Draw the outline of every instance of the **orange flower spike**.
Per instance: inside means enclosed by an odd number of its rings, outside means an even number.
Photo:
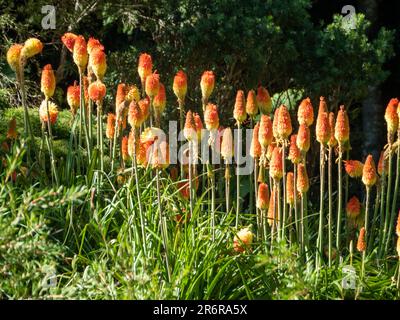
[[[133,85],[131,85],[127,87],[126,92],[125,100],[129,102],[129,103],[133,100],[135,100],[137,102],[141,101],[140,100],[140,92],[137,86]]]
[[[301,152],[297,145],[297,134],[293,134],[290,138],[290,144],[289,148],[288,159],[294,164],[296,164],[300,162],[301,160]]]
[[[242,90],[238,90],[237,92],[236,99],[234,107],[233,115],[235,120],[237,121],[237,124],[241,124],[246,120],[247,116],[246,112],[245,103],[244,93]]]
[[[96,47],[91,52],[89,56],[89,64],[91,67],[98,80],[103,80],[105,73],[107,69],[106,56],[103,50],[100,50],[100,49]]]
[[[188,141],[192,141],[196,139],[197,137],[196,129],[194,120],[193,113],[189,110],[186,115],[186,117],[184,129],[184,136]]]
[[[200,85],[202,93],[202,97],[203,103],[207,102],[214,89],[215,83],[215,76],[213,72],[211,71],[205,71],[202,76],[201,78]]]
[[[320,143],[324,145],[326,145],[328,142],[331,136],[331,131],[329,123],[329,116],[327,112],[322,112],[318,114],[318,115],[316,123],[316,140]]]
[[[160,82],[159,87],[158,94],[154,97],[153,104],[154,109],[160,114],[163,112],[166,106],[166,94],[164,85],[161,83]]]
[[[362,227],[360,231],[357,243],[357,250],[360,252],[365,252],[366,248],[366,232],[364,227]]]
[[[341,105],[337,116],[334,135],[339,144],[342,145],[349,140],[350,129],[349,126],[349,120],[345,109],[343,105]]]
[[[363,168],[362,181],[365,185],[367,187],[372,187],[376,182],[377,176],[375,164],[372,155],[368,155]]]
[[[273,125],[271,120],[269,116],[265,115],[261,115],[260,123],[259,127],[258,136],[258,140],[262,148],[266,148],[272,143],[273,137],[273,131],[272,129]]]
[[[275,180],[280,180],[283,176],[283,167],[282,156],[282,152],[281,148],[277,147],[275,147],[272,153],[272,155],[270,163],[270,176]]]
[[[73,59],[75,63],[78,67],[80,72],[83,74],[83,72],[87,65],[88,61],[88,55],[86,42],[83,36],[79,35],[75,40],[73,52]]]
[[[256,99],[257,106],[261,113],[264,114],[268,115],[271,113],[272,109],[272,102],[271,98],[267,89],[261,86],[259,86],[257,90],[257,94]]]
[[[63,43],[66,47],[72,54],[73,51],[75,42],[77,37],[78,37],[76,34],[67,32],[61,38],[61,39]]]
[[[379,175],[382,176],[383,174],[387,174],[388,170],[388,162],[385,158],[384,151],[381,151],[377,170]]]
[[[290,115],[288,110],[286,106],[282,104],[279,108],[277,123],[277,128],[278,138],[283,139],[287,139],[290,135],[292,132],[292,127]]]
[[[201,140],[203,125],[200,115],[198,113],[194,113],[194,116],[193,114],[196,129],[198,141],[202,141]]]
[[[363,163],[357,160],[343,160],[344,164],[345,170],[348,175],[353,178],[357,178],[362,177],[363,173],[363,169],[364,165]]]
[[[400,209],[399,211],[396,227],[396,234],[399,238],[400,236]]]
[[[333,112],[330,112],[329,115],[329,122],[330,134],[330,138],[328,142],[328,144],[330,147],[334,147],[337,145],[337,141],[335,137],[335,117]]]
[[[128,153],[130,139],[126,136],[123,136],[121,143],[121,151],[124,162],[125,161],[129,160],[130,156],[129,151]]]
[[[310,147],[310,131],[307,125],[303,124],[302,123],[299,127],[299,130],[297,135],[296,144],[300,151],[304,152],[308,152],[308,151]]]
[[[159,88],[159,82],[160,84],[159,78],[159,74],[155,73],[152,73],[146,77],[145,86],[145,91],[147,95],[151,98],[153,98],[158,94]]]
[[[21,56],[26,59],[30,58],[42,52],[43,46],[43,44],[39,39],[35,38],[30,38],[26,40],[23,47],[21,51]]]
[[[232,131],[230,128],[226,128],[223,132],[221,147],[221,152],[220,152],[222,157],[225,161],[229,161],[233,156],[234,155],[233,150],[233,138]]]
[[[218,110],[216,105],[211,103],[208,103],[204,114],[204,121],[206,125],[207,130],[209,130],[218,129],[219,125],[219,121]]]
[[[305,165],[303,163],[299,163],[301,164],[298,164],[297,183],[297,191],[302,194],[305,194],[309,189],[309,181]]]
[[[298,121],[300,125],[305,124],[303,125],[309,126],[308,127],[312,125],[314,121],[314,116],[313,107],[310,98],[307,97],[306,99],[302,100],[298,109]]]
[[[248,229],[250,228],[245,228],[243,229],[242,229],[235,235],[233,243],[234,251],[239,252],[243,252],[250,248],[251,245],[253,240],[253,233]]]
[[[278,120],[279,108],[276,108],[274,112],[273,123],[273,136],[275,139],[279,139],[278,130]]]
[[[267,184],[265,183],[260,183],[258,188],[257,199],[257,208],[261,210],[265,210],[268,209],[269,203],[269,189]]]
[[[183,102],[185,99],[185,98],[187,91],[187,76],[184,71],[180,70],[181,71],[178,71],[174,78],[173,85],[173,89],[174,93],[178,99],[179,100]]]
[[[246,113],[250,116],[248,117],[254,118],[258,113],[258,106],[256,100],[256,95],[254,90],[250,90],[248,93],[246,103]]]
[[[150,55],[146,53],[142,53],[139,57],[138,67],[138,71],[142,84],[144,84],[147,76],[149,76],[152,72],[153,63],[152,65],[152,59]]]
[[[55,77],[54,72],[51,65],[47,64],[48,65],[45,65],[42,71],[41,80],[41,92],[45,94],[46,99],[47,99],[51,98],[54,94],[55,89],[56,85],[56,81]]]
[[[262,150],[261,145],[259,141],[259,132],[260,124],[261,123],[257,122],[253,130],[252,140],[250,149],[250,153],[251,157],[256,158],[260,158],[261,156]]]
[[[67,90],[67,101],[70,108],[72,114],[75,115],[80,104],[80,89],[79,84],[78,86],[75,80],[74,85],[69,86]]]
[[[346,206],[346,212],[348,217],[352,219],[356,219],[360,214],[361,210],[361,204],[359,200],[356,196],[353,196],[348,202]]]
[[[397,132],[399,125],[399,117],[397,113],[398,103],[399,105],[399,100],[396,98],[392,98],[389,102],[386,108],[385,113],[385,118],[387,125],[387,130],[389,135],[393,135]]]
[[[14,44],[8,49],[7,54],[7,61],[10,66],[12,70],[18,72],[20,68],[20,61],[21,51],[23,47],[23,45],[19,44]]]
[[[104,98],[106,93],[106,88],[104,84],[99,80],[96,81],[90,84],[88,91],[89,91],[89,95],[90,99],[96,102],[96,103],[100,103]]]
[[[104,50],[104,46],[101,44],[99,40],[92,37],[90,37],[87,43],[87,50],[89,55],[95,50],[99,50],[103,51]]]
[[[286,197],[286,203],[293,206],[294,202],[294,176],[293,172],[288,172],[286,178],[286,190],[287,188]]]
[[[9,122],[8,130],[6,135],[7,139],[15,140],[17,137],[17,131],[16,129],[17,123],[15,118],[12,118]]]
[[[129,106],[128,121],[132,128],[139,128],[144,121],[144,119],[142,111],[138,104],[135,100],[132,100]]]
[[[47,123],[48,119],[48,114],[49,112],[50,119],[50,123],[53,124],[56,122],[58,115],[58,109],[56,104],[51,101],[47,101],[48,105],[48,112],[47,114],[47,109],[46,100],[43,100],[39,108],[39,114],[40,118],[43,123]]]
[[[273,188],[270,196],[268,210],[267,217],[269,226],[272,226],[273,222],[276,220],[275,213],[275,197],[276,193],[275,188]]]
[[[143,99],[141,99],[138,103],[139,107],[142,113],[143,119],[143,121],[147,120],[150,114],[150,101],[148,97],[147,97]],[[132,102],[134,101],[133,99]]]
[[[107,118],[106,136],[109,140],[113,139],[115,131],[115,124],[116,118],[115,114],[111,113],[108,113]]]

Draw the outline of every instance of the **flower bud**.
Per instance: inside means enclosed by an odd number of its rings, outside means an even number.
[[[115,124],[116,118],[115,114],[111,113],[108,113],[107,118],[106,136],[109,140],[113,139],[115,132]]]
[[[310,146],[310,132],[308,126],[304,124],[302,124],[299,126],[299,130],[297,136],[296,143],[299,150],[303,152],[307,152],[309,150]]]
[[[35,38],[29,38],[29,39],[25,41],[24,45],[21,51],[21,55],[26,59],[30,58],[37,54],[42,52],[43,46],[43,44],[39,39]]]
[[[56,122],[58,115],[58,108],[56,104],[51,101],[48,101],[47,99],[48,107],[48,114],[47,111],[47,107],[46,100],[43,100],[40,106],[39,110],[39,114],[40,118],[43,123],[47,123],[48,121],[49,116],[50,118],[50,123],[53,124]]]
[[[21,44],[14,44],[8,49],[7,54],[7,61],[10,66],[12,70],[18,72],[20,68],[20,61],[21,51],[23,47]]]
[[[139,57],[138,70],[139,75],[142,83],[144,84],[147,76],[149,76],[152,72],[152,67],[153,67],[152,63],[152,59],[150,55],[146,53],[142,53]]]
[[[258,188],[257,199],[257,208],[261,210],[267,210],[269,205],[269,189],[267,184],[265,183],[260,183]]]
[[[376,182],[377,177],[376,176],[376,170],[375,163],[373,159],[372,155],[368,155],[363,168],[362,181],[365,185],[367,187],[372,187]]]
[[[211,103],[208,103],[205,110],[204,117],[204,121],[206,125],[207,130],[212,131],[210,130],[218,129],[219,125],[219,121],[218,110],[216,105]]]
[[[187,91],[187,77],[185,73],[181,70],[179,71],[178,71],[174,78],[173,87],[174,94],[175,94],[178,99],[178,100],[183,101],[185,100],[185,98]]]
[[[264,115],[261,115],[260,123],[258,135],[258,140],[262,148],[266,148],[272,143],[273,137],[272,123],[270,117],[266,115],[262,114]]]
[[[233,140],[232,131],[230,128],[226,128],[225,130],[224,128],[221,146],[221,154],[222,158],[226,161],[229,161],[233,156]]]
[[[261,86],[259,86],[257,90],[256,102],[259,110],[263,114],[269,115],[271,113],[272,109],[272,102],[271,98],[267,89]]]
[[[61,39],[63,43],[71,53],[73,52],[75,41],[78,36],[76,34],[67,32],[61,38]]]
[[[364,227],[362,227],[360,231],[357,243],[357,250],[360,252],[365,252],[366,250],[366,232]]]
[[[349,140],[349,135],[350,131],[349,124],[349,120],[347,114],[343,105],[341,106],[337,116],[335,128],[335,132],[334,134],[336,139],[339,143],[340,145],[344,145],[345,142]]]
[[[244,93],[241,89],[237,91],[236,100],[235,102],[233,114],[234,118],[237,122],[239,124],[243,123],[246,120],[247,116],[245,106],[245,102]]]
[[[270,165],[270,176],[275,180],[280,180],[283,176],[283,167],[282,156],[282,152],[281,148],[277,147],[273,149]]]
[[[297,134],[293,134],[292,136],[291,134],[290,141],[289,152],[288,159],[294,164],[296,164],[300,162],[301,160],[301,152],[297,145]]]
[[[51,98],[54,94],[55,89],[56,85],[56,81],[55,77],[54,72],[51,65],[47,64],[43,69],[42,71],[41,80],[41,92],[45,94],[46,99],[47,99]]]
[[[324,145],[326,145],[328,142],[331,136],[331,131],[329,123],[329,116],[327,112],[322,112],[318,114],[316,125],[316,140],[320,143]]]
[[[281,105],[278,109],[277,127],[277,131],[278,139],[287,139],[292,132],[292,128],[290,115],[288,110],[286,106],[285,105]]]
[[[147,95],[151,98],[154,98],[158,93],[160,80],[159,82],[159,74],[155,73],[151,73],[146,77],[145,86],[145,91]]]
[[[253,131],[252,140],[250,149],[250,153],[251,157],[256,158],[260,158],[261,156],[262,148],[261,150],[261,145],[259,141],[259,133],[260,123],[257,123],[254,128]]]
[[[212,71],[205,71],[202,76],[200,84],[202,93],[202,98],[203,102],[209,101],[208,100],[214,89],[215,81],[215,77]]]
[[[362,177],[363,173],[363,163],[357,160],[344,160],[343,163],[344,161],[345,170],[348,175],[353,178],[357,178]]]
[[[83,36],[80,35],[76,37],[73,50],[73,59],[75,63],[78,67],[82,74],[87,65],[88,61],[88,55],[86,42]]]
[[[89,91],[89,95],[90,99],[96,102],[96,103],[100,103],[104,98],[106,93],[106,88],[104,84],[99,80],[96,81],[90,84],[88,91]]]
[[[298,165],[297,180],[297,191],[302,194],[305,194],[309,189],[309,181],[305,165],[303,163],[299,163]]]
[[[293,206],[294,202],[294,195],[295,197],[294,190],[294,176],[293,172],[288,172],[286,178],[286,203]]]
[[[385,111],[385,118],[387,125],[387,130],[390,135],[394,135],[397,131],[399,126],[399,117],[397,113],[397,109],[399,102],[400,101],[396,98],[392,98],[389,102]]]
[[[301,126],[303,124],[309,127],[310,126],[311,126],[314,120],[314,116],[313,107],[310,98],[305,98],[307,99],[302,100],[298,109],[298,121]]]
[[[97,79],[102,81],[104,77],[107,68],[106,57],[105,53],[101,50],[98,48],[94,48],[91,52],[89,56],[89,64],[91,67]]]
[[[258,106],[256,100],[256,95],[254,90],[250,90],[248,93],[246,103],[246,113],[250,116],[248,117],[254,118],[258,113]]]
[[[355,219],[360,215],[361,209],[361,204],[359,200],[356,196],[353,196],[348,202],[346,206],[346,210],[347,216],[351,219]]]

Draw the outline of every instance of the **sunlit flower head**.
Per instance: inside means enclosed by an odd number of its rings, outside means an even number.
[[[272,122],[270,117],[264,114],[262,114],[260,119],[260,123],[258,135],[258,139],[260,144],[262,148],[266,148],[272,143],[273,137]]]
[[[258,113],[258,107],[256,99],[256,95],[254,90],[250,90],[248,93],[246,101],[246,113],[252,118],[254,118]]]
[[[301,152],[306,152],[309,150],[310,146],[310,131],[307,125],[303,124],[302,123],[299,127],[299,128],[296,141],[297,146]]]
[[[151,74],[152,72],[153,65],[152,63],[152,59],[150,55],[146,53],[142,53],[139,57],[138,68],[138,72],[142,83],[144,84],[147,76]]]
[[[198,141],[201,141],[203,125],[200,115],[198,113],[194,113],[193,115],[196,129]]]
[[[296,187],[298,192],[302,194],[304,194],[308,192],[309,188],[309,181],[307,171],[305,166],[303,163],[299,163],[298,165],[297,180],[297,185]]]
[[[357,250],[360,252],[365,252],[366,250],[366,231],[364,227],[362,227],[359,233],[359,235],[357,243]]]
[[[344,145],[345,142],[349,140],[350,129],[349,124],[349,120],[345,109],[343,105],[342,104],[338,113],[335,126],[335,137],[338,142],[340,145]]]
[[[271,98],[267,89],[261,86],[259,86],[257,90],[256,102],[259,110],[263,114],[269,115],[271,113],[272,109],[272,102]]]
[[[253,130],[252,136],[252,140],[250,149],[250,153],[251,157],[256,158],[260,158],[261,156],[262,150],[261,145],[259,141],[259,132],[260,124],[261,123],[257,122]]]
[[[381,151],[377,170],[379,175],[381,176],[388,173],[388,167],[389,167],[387,159],[385,159],[385,155],[384,151]]]
[[[219,122],[218,109],[216,105],[211,103],[208,103],[204,114],[204,121],[206,125],[207,130],[209,130],[218,129],[219,125]]]
[[[87,45],[85,40],[83,36],[80,35],[76,37],[73,50],[73,59],[75,63],[78,67],[80,72],[83,73],[83,72],[86,67],[88,62],[88,58]]]
[[[357,160],[343,160],[344,164],[345,170],[348,175],[353,178],[357,178],[362,177],[363,173],[363,167],[364,167],[363,163]]]
[[[89,55],[89,64],[93,71],[93,72],[98,80],[103,80],[105,73],[107,69],[106,56],[103,50],[101,50],[98,48],[94,48]]]
[[[174,93],[178,99],[178,100],[183,101],[185,100],[185,98],[187,91],[187,76],[184,71],[180,70],[181,71],[178,71],[174,78],[173,85],[173,89]]]
[[[111,113],[108,113],[107,118],[106,136],[109,140],[113,139],[115,132],[115,124],[116,118],[115,114]]]
[[[47,111],[47,107],[46,100],[43,100],[40,106],[39,110],[39,114],[40,118],[43,123],[47,123],[49,118],[51,118],[50,119],[50,123],[53,124],[56,122],[58,115],[58,109],[57,105],[53,102],[51,101],[47,101],[48,105],[48,113]]]
[[[335,137],[335,117],[333,112],[330,112],[329,115],[329,122],[330,134],[330,138],[328,142],[328,144],[330,147],[334,147],[337,145],[337,141]]]
[[[196,140],[197,136],[196,127],[194,120],[193,113],[189,110],[186,115],[186,118],[184,128],[184,137],[189,141],[191,141]]]
[[[301,160],[301,152],[297,145],[297,134],[293,134],[290,138],[290,143],[289,148],[288,159],[294,164],[296,164],[300,162]]]
[[[285,105],[281,105],[278,109],[277,128],[277,134],[279,139],[286,139],[289,137],[292,132],[292,127],[290,115],[288,110],[286,106]]]
[[[316,140],[320,143],[326,145],[328,142],[331,136],[331,131],[329,123],[329,116],[327,112],[320,112],[318,115],[316,123]]]
[[[87,44],[87,50],[89,55],[95,50],[99,50],[103,51],[104,50],[104,46],[101,44],[99,40],[92,37],[89,37]]]
[[[243,252],[249,249],[252,243],[253,239],[253,234],[250,230],[249,228],[243,228],[235,235],[233,243],[234,250],[237,252]]]
[[[261,210],[267,210],[269,205],[269,189],[267,184],[265,183],[260,183],[258,187],[257,198],[257,208]]]
[[[72,114],[75,115],[80,105],[80,89],[79,84],[78,86],[75,80],[74,85],[69,86],[67,90],[67,101],[70,108]]]
[[[201,78],[200,87],[201,85],[202,96],[203,102],[209,101],[208,100],[214,89],[215,81],[215,77],[213,72],[211,71],[205,71],[202,76]]]
[[[239,124],[243,123],[246,120],[247,116],[246,112],[245,103],[244,93],[242,90],[238,90],[237,93],[234,108],[233,114],[234,118],[237,122]]]
[[[159,74],[155,73],[152,73],[147,76],[145,82],[145,91],[147,95],[151,98],[153,98],[157,95],[159,88],[159,82],[160,84],[159,78]]]
[[[302,100],[299,106],[297,115],[298,117],[298,121],[300,125],[303,124],[307,126],[311,126],[314,120],[314,112],[310,97]]]
[[[132,128],[139,128],[144,121],[144,116],[140,107],[139,108],[139,104],[134,100],[132,100],[129,106],[128,121]]]
[[[54,72],[51,65],[47,64],[48,65],[45,65],[42,71],[41,80],[41,91],[45,96],[47,99],[51,98],[54,94],[55,89],[56,85],[56,81],[55,77]]]
[[[286,203],[290,205],[293,205],[294,203],[294,199],[295,193],[294,195],[295,190],[294,181],[294,176],[293,172],[288,172],[286,178]]]
[[[23,45],[19,44],[14,44],[8,49],[7,54],[7,61],[10,66],[12,70],[17,71],[20,69],[20,61],[21,51],[23,47]]]
[[[157,94],[154,98],[153,102],[153,106],[154,110],[160,114],[163,112],[166,106],[166,94],[164,85],[161,82],[159,85],[159,89]]]
[[[72,53],[74,48],[75,41],[78,36],[77,35],[73,33],[67,32],[61,38],[61,39],[63,43],[70,52]]]
[[[275,205],[276,192],[275,188],[272,188],[272,189],[269,202],[267,217],[268,222],[269,226],[272,226],[274,222],[278,222],[278,218],[276,212],[276,203]]]
[[[138,103],[139,107],[142,113],[143,119],[143,121],[146,121],[148,118],[150,114],[150,101],[148,97],[141,99]]]
[[[39,39],[35,38],[30,38],[26,40],[23,47],[21,51],[21,55],[26,59],[30,58],[42,52],[43,46],[43,44]]]
[[[362,181],[365,185],[367,187],[372,187],[376,182],[377,176],[375,164],[372,155],[368,155],[363,168]]]
[[[283,176],[283,165],[282,152],[281,148],[277,147],[275,147],[272,153],[272,155],[270,163],[270,176],[275,180],[280,180]]]
[[[126,89],[126,93],[125,100],[129,102],[130,102],[133,100],[135,100],[137,102],[141,101],[140,100],[140,91],[136,85],[128,85]]]
[[[222,158],[226,161],[229,161],[233,156],[234,155],[233,150],[233,138],[232,131],[230,128],[226,128],[223,132],[221,147],[221,154]]]
[[[387,125],[387,130],[389,134],[393,135],[397,132],[399,125],[399,117],[397,113],[398,103],[399,105],[399,100],[396,98],[392,98],[389,102],[386,108],[385,113],[385,118]]]
[[[90,99],[96,102],[96,103],[100,103],[104,98],[106,93],[106,88],[104,84],[99,80],[96,81],[90,84],[89,89],[89,95]]]

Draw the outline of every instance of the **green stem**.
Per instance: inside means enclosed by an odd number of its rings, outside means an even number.
[[[287,212],[286,203],[286,164],[285,166],[286,141],[284,140],[282,144],[282,165],[283,169],[282,186],[283,186],[282,193],[282,208],[283,206],[282,215],[282,231],[281,229],[282,234],[281,237],[284,242],[285,240],[285,230],[284,225],[285,227],[285,221]]]
[[[390,222],[389,225],[388,234],[385,246],[385,254],[388,250],[389,244],[392,237],[392,231],[393,229],[396,216],[396,208],[398,208],[396,205],[399,192],[400,172],[400,144],[398,144],[397,149],[396,173],[396,174],[393,197],[392,201],[391,210]],[[400,129],[399,131],[399,143],[400,141]]]
[[[57,171],[55,164],[55,159],[53,150],[52,137],[52,133],[50,117],[49,108],[49,102],[47,98],[45,99],[46,103],[47,117],[48,135],[49,133],[48,141],[48,145],[49,149],[50,157],[51,162],[52,170],[54,174],[55,181],[57,186],[59,186],[58,172]]]
[[[336,240],[336,244],[338,255],[339,257],[340,253],[340,246],[341,228],[342,208],[342,188],[343,190],[342,181],[342,155],[343,157],[342,148],[340,144],[339,146],[338,169],[338,200],[337,221],[337,227]]]
[[[240,166],[239,161],[241,153],[241,127],[239,121],[237,124],[238,131],[237,148],[237,155],[236,164],[237,168],[236,173],[236,183],[237,187],[236,194],[236,221],[235,226],[237,229],[239,224],[240,204]]]
[[[317,265],[317,270],[319,270],[321,263],[321,262],[323,255],[323,225],[324,203],[324,195],[325,173],[325,149],[323,144],[321,142],[320,147],[320,202],[319,223],[319,227],[318,238],[317,242],[318,250],[316,257]]]
[[[333,147],[329,146],[328,153],[328,264],[330,268],[332,264],[332,229],[333,211],[332,190],[332,148]]]
[[[111,164],[111,173],[113,173],[114,169],[115,158],[116,156],[116,151],[117,139],[119,135],[119,120],[120,119],[116,118],[114,129],[113,145],[112,149]]]
[[[226,207],[226,213],[228,216],[230,209],[230,172],[229,163],[230,162],[226,161],[225,166],[225,189]]]
[[[87,152],[88,156],[88,163],[90,163],[91,157],[91,147],[88,130],[86,117],[87,119],[87,113],[85,109],[84,97],[83,78],[82,72],[79,72],[80,90],[80,104],[81,114],[83,122],[84,133],[85,135]]]
[[[156,178],[157,194],[158,208],[160,220],[160,224],[162,237],[163,245],[165,252],[166,262],[166,266],[168,277],[168,281],[170,282],[171,281],[171,277],[169,263],[168,239],[165,213],[162,209],[161,202],[160,180],[159,176],[160,174],[160,169],[156,169]]]
[[[368,244],[367,237],[368,239],[369,225],[369,205],[370,191],[370,187],[366,187],[366,196],[365,213],[365,219],[364,223],[365,233],[365,239],[366,245]],[[367,247],[365,251],[368,249]]]

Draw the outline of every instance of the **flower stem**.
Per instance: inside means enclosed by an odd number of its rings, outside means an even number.
[[[241,153],[241,127],[239,122],[238,121],[237,126],[238,130],[237,149],[236,168],[237,166],[236,175],[236,183],[237,187],[236,194],[236,220],[235,227],[238,228],[239,223],[240,203],[240,167],[239,160]]]
[[[332,150],[333,150],[331,146],[329,146],[328,153],[328,264],[330,268],[332,264],[332,229],[333,211],[332,190]]]
[[[230,209],[230,170],[229,163],[230,162],[226,161],[225,166],[225,189],[226,207],[226,213],[228,216]]]
[[[283,189],[282,190],[282,206],[283,210],[282,211],[282,216],[281,233],[282,233],[281,237],[284,242],[285,240],[285,221],[287,212],[286,201],[286,164],[285,166],[286,141],[284,140],[282,144],[282,169],[283,173],[282,182]]]
[[[341,145],[339,145],[338,167],[338,198],[337,219],[337,226],[336,241],[336,245],[338,253],[338,257],[340,254],[340,246],[341,228],[342,208],[342,192],[343,188],[342,183],[342,158],[343,154]]]
[[[317,263],[316,268],[318,271],[320,267],[323,254],[323,225],[324,203],[324,195],[325,173],[325,148],[323,144],[321,142],[320,147],[320,201],[319,224],[319,228],[317,242],[318,251],[316,257],[316,261]]]
[[[59,182],[57,170],[55,164],[55,159],[53,150],[52,137],[51,123],[50,119],[49,106],[49,102],[47,98],[46,99],[47,121],[48,131],[48,144],[50,156],[52,171],[54,174],[55,181],[57,186],[59,186]]]
[[[370,187],[366,187],[366,196],[365,213],[365,219],[364,223],[365,233],[365,238],[366,246],[368,245],[367,236],[368,238],[369,226],[369,209],[370,191]],[[367,246],[365,251],[368,249]]]

